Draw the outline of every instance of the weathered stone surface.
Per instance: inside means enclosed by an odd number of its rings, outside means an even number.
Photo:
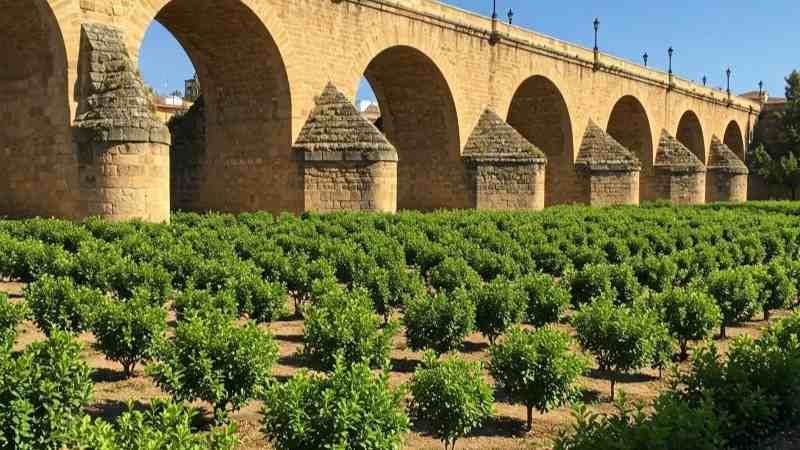
[[[590,121],[584,134],[583,139],[575,166],[578,173],[578,179],[582,189],[581,201],[594,206],[603,206],[619,204],[639,204],[639,176],[641,168],[641,164],[635,156],[594,123]]]
[[[79,169],[80,199],[85,215],[97,215],[110,220],[122,220],[139,219],[157,222],[169,222],[170,204],[169,131],[155,116],[151,97],[127,52],[123,33],[115,28],[99,24],[84,24],[81,42],[78,89],[81,98],[74,127],[79,153]]]
[[[665,130],[662,131],[654,167],[655,171],[652,183],[652,188],[656,199],[662,199],[669,200],[676,204],[701,204],[705,202],[706,169],[703,163],[693,152]]]
[[[303,168],[305,209],[309,211],[326,212],[350,210],[395,212],[397,208],[397,153],[375,126],[360,115],[355,107],[336,87],[329,83],[318,100],[293,148],[295,157],[301,162]]]
[[[468,140],[463,154],[469,182],[468,187],[474,208],[492,210],[539,210],[544,208],[545,196],[545,173],[546,159],[543,153],[492,111],[488,108],[481,117]]]
[[[206,172],[207,154],[207,129],[204,97],[200,96],[186,113],[173,118],[168,124],[172,142],[170,149],[171,170],[170,177],[172,208],[176,210],[193,211],[202,211],[199,203],[203,181]]]
[[[747,167],[732,150],[727,147],[717,136],[712,136],[712,140],[707,169],[707,178],[706,199],[707,203],[720,202],[742,202],[747,200],[748,184],[748,177],[749,171]]]

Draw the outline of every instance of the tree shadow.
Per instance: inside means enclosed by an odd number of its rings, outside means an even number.
[[[579,392],[577,397],[579,401],[585,404],[593,404],[600,403],[602,398],[602,394],[599,390],[583,388]]]
[[[302,344],[304,343],[304,339],[302,335],[291,335],[281,334],[277,334],[273,336],[275,340],[292,343]]]
[[[118,382],[126,380],[124,372],[120,368],[119,370],[108,368],[103,367],[99,368],[95,368],[91,374],[90,377],[93,383],[111,383]],[[135,375],[130,378],[132,378],[136,375]]]
[[[406,358],[391,358],[390,362],[392,371],[400,373],[413,373],[422,361]]]
[[[614,378],[617,383],[639,383],[655,381],[659,379],[658,377],[652,375],[641,373],[615,373]],[[587,377],[598,380],[603,380],[610,381],[612,374],[610,371],[603,371],[596,369],[592,369],[587,373]]]
[[[278,363],[282,365],[291,367],[300,368],[308,367],[307,362],[301,353],[295,352],[289,355],[282,356],[278,359]]]
[[[522,420],[507,416],[498,415],[487,418],[481,426],[473,431],[469,436],[480,437],[501,437],[506,438],[521,437],[527,435],[526,423]]]
[[[489,344],[485,342],[476,342],[468,341],[463,343],[461,349],[462,353],[477,353],[485,351],[489,348]]]
[[[93,404],[86,408],[86,413],[93,419],[98,419],[100,418],[107,421],[114,421],[130,409],[137,411],[145,411],[149,409],[149,404],[138,400],[129,402],[117,400],[103,400],[102,402]]]

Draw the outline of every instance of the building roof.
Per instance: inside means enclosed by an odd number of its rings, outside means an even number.
[[[316,105],[310,114],[300,133],[298,138],[293,147],[295,151],[308,153],[329,152],[359,152],[363,154],[392,153],[396,156],[396,150],[376,127],[362,116],[353,103],[348,100],[345,95],[329,82],[321,96],[315,99]]]
[[[544,153],[503,120],[491,109],[485,109],[468,140],[464,149],[463,156],[470,158],[533,159],[547,161]]]
[[[576,167],[592,170],[637,171],[641,169],[641,163],[633,153],[618,142],[590,119],[584,135],[576,163]]]
[[[707,166],[708,170],[713,170],[722,171],[735,174],[748,174],[749,170],[742,160],[726,145],[716,136],[712,136],[708,165]]]
[[[669,168],[674,171],[705,172],[705,167],[702,161],[689,149],[676,138],[668,133],[666,130],[662,130],[656,157],[655,166]]]

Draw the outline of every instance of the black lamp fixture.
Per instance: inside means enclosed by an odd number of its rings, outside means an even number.
[[[497,16],[496,4],[496,0],[493,0],[493,6],[492,19],[495,20],[497,19],[498,15]]]
[[[763,94],[763,85],[764,85],[763,81],[759,81],[758,85],[759,87],[759,99],[761,99]]]
[[[669,75],[672,75],[673,72],[672,67],[672,60],[674,52],[674,49],[670,46],[668,50],[669,63],[668,70]]]
[[[730,67],[728,67],[728,69],[726,71],[727,82],[727,86],[726,91],[729,98],[730,98],[731,94],[730,82],[732,71]]]
[[[644,66],[647,67],[648,63],[648,60],[649,56],[647,52],[646,51],[643,55]]]
[[[708,85],[707,84],[707,76],[704,75],[702,78],[703,87],[704,86]]]
[[[597,52],[599,51],[598,42],[598,34],[600,23],[599,18],[595,18],[595,19],[593,23],[594,27],[594,51]]]
[[[513,21],[514,13],[512,9],[509,9],[507,14],[508,18],[508,22],[509,24],[513,24]]]

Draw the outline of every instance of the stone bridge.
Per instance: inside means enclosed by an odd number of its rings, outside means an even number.
[[[687,203],[746,198],[745,148],[761,107],[758,103],[698,85],[672,75],[428,0],[0,0],[0,215],[166,219],[170,208],[228,211],[290,211],[351,209],[532,208],[561,203],[630,203],[661,198]],[[164,25],[182,44],[196,68],[204,93],[203,110],[188,113],[196,122],[182,128],[200,130],[188,143],[175,135],[170,159],[168,130],[153,121],[151,101],[136,71],[142,38],[154,19]],[[352,114],[341,98],[352,102],[362,76],[373,86],[383,114],[380,134]]]

